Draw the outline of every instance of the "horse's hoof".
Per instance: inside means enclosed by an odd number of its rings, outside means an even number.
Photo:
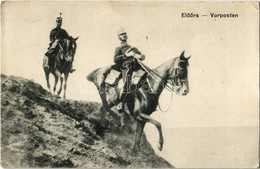
[[[163,144],[162,143],[158,143],[157,146],[157,148],[161,151],[163,148]]]

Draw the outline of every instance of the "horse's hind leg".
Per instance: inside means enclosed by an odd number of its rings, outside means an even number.
[[[63,82],[63,78],[64,77],[60,76],[60,87],[58,91],[57,95],[61,95],[60,94],[62,90]]]
[[[137,119],[137,124],[135,136],[135,141],[133,149],[134,152],[137,152],[137,150],[139,147],[141,138],[145,124],[145,122],[138,120]]]
[[[111,117],[118,119],[116,118],[120,118],[120,122],[119,120],[115,120],[115,124],[122,128],[124,125],[124,118],[123,114],[116,112],[118,111],[113,111],[111,108],[111,107],[106,99],[106,96],[105,92],[99,91],[100,96],[102,101],[102,106],[105,112],[108,112],[110,116],[113,116]],[[106,115],[106,114],[107,113],[103,114]],[[105,119],[105,116],[104,117]]]
[[[106,128],[107,127],[106,116],[106,110],[103,105],[102,107],[101,105],[100,110],[100,117],[101,115],[100,123],[101,127]]]
[[[58,77],[55,73],[54,76],[54,85],[53,90],[55,94],[57,84],[58,82]]]
[[[141,113],[138,115],[145,120],[145,121],[150,122],[156,126],[158,130],[159,134],[159,145],[158,143],[157,148],[161,151],[163,147],[163,141],[164,143],[162,130],[161,123],[155,120],[148,115]]]

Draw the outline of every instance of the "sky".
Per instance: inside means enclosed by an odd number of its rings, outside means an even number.
[[[147,56],[143,63],[152,68],[156,67],[168,60],[178,56],[184,49],[186,57],[191,55],[189,70],[189,77],[190,93],[186,96],[174,96],[171,102],[171,93],[164,91],[161,96],[159,101],[163,109],[171,108],[165,113],[158,111],[152,115],[156,120],[160,121],[165,128],[192,127],[226,127],[259,126],[259,26],[258,5],[248,2],[221,2],[159,2],[63,2],[8,2],[2,3],[2,21],[1,72],[5,74],[19,76],[30,79],[40,84],[47,90],[42,64],[42,60],[49,43],[49,33],[56,25],[55,20],[62,11],[63,23],[62,27],[73,37],[79,36],[77,42],[78,46],[74,63],[75,72],[68,77],[67,99],[101,102],[99,96],[94,85],[86,80],[86,75],[96,68],[113,64],[114,50],[120,43],[115,33],[121,26],[127,31],[129,44],[136,47]],[[238,14],[238,18],[211,18],[209,13],[231,13]],[[182,18],[181,13],[190,13],[199,14],[198,18]]]

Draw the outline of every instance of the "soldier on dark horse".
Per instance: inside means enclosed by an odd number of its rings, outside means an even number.
[[[121,116],[125,113],[132,115],[136,121],[135,144],[134,142],[133,150],[135,151],[139,148],[141,136],[146,123],[149,122],[155,125],[159,133],[159,141],[157,146],[159,150],[162,150],[164,141],[161,124],[150,116],[153,112],[155,112],[158,105],[159,108],[159,98],[162,92],[166,88],[171,92],[180,95],[186,95],[189,93],[188,72],[188,61],[190,57],[185,57],[184,51],[177,57],[175,57],[165,62],[152,70],[140,61],[145,59],[145,57],[141,52],[127,44],[127,33],[121,28],[118,32],[118,37],[121,42],[121,46],[115,49],[114,62],[117,64],[99,68],[88,74],[87,78],[89,81],[94,83],[98,90],[102,103],[100,110],[101,116],[101,126],[106,127],[105,117],[108,111],[110,115],[118,114],[113,107],[116,107]],[[123,109],[126,104],[127,109]],[[120,86],[123,80],[123,85]]]
[[[44,66],[44,67],[49,68],[49,63],[50,57],[54,57],[57,54],[58,50],[60,44],[64,42],[64,39],[69,39],[70,37],[66,30],[61,28],[62,24],[62,18],[60,15],[56,20],[56,26],[55,28],[51,30],[50,35],[50,42],[48,50],[45,54],[45,55],[48,58]],[[72,72],[76,71],[74,70],[72,64],[71,65],[70,73],[74,73]],[[72,62],[73,64],[73,61]]]
[[[66,93],[67,81],[69,74],[75,71],[76,70],[72,68],[72,64],[74,60],[74,56],[76,52],[77,46],[76,40],[79,38],[74,38],[68,35],[68,34],[65,30],[61,28],[62,23],[62,19],[61,16],[57,17],[56,24],[57,22],[57,27],[52,30],[50,34],[50,38],[51,44],[50,42],[48,50],[45,54],[43,61],[43,67],[45,74],[47,85],[48,88],[50,92],[52,92],[50,86],[49,79],[49,75],[50,73],[54,75],[55,80],[53,90],[54,93],[56,90],[56,86],[59,80],[60,80],[60,85],[59,89],[57,93],[58,95],[62,92],[62,87],[64,87],[64,92],[64,93],[63,97],[66,98]],[[64,86],[63,85],[63,79],[64,81]],[[64,73],[64,78],[63,76]]]

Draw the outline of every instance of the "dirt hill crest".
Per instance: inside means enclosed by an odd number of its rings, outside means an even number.
[[[1,166],[10,168],[47,167],[63,167],[70,168],[70,167],[91,168],[174,168],[171,164],[162,158],[156,155],[154,151],[144,135],[142,136],[141,147],[138,153],[134,154],[131,149],[134,142],[135,121],[131,118],[127,120],[127,125],[124,127],[120,127],[120,118],[113,116],[107,116],[108,128],[102,128],[100,124],[99,103],[83,101],[68,100],[52,95],[44,89],[38,84],[26,79],[20,77],[8,76],[1,74],[1,135]]]

